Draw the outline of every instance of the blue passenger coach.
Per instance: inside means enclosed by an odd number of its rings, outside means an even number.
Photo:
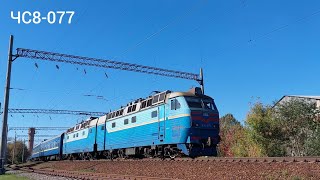
[[[60,135],[55,137],[51,139],[46,140],[40,143],[36,146],[33,149],[32,156],[31,154],[31,159],[46,160],[57,160],[61,158],[62,151],[61,150],[61,146],[62,142],[61,139],[63,136],[63,134]]]

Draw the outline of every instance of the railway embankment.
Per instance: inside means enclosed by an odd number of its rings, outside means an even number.
[[[320,164],[316,158],[307,160],[289,158],[289,159],[282,158],[274,159],[269,158],[253,159],[243,159],[239,158],[214,160],[209,158],[208,159],[184,160],[186,159],[168,160],[160,160],[155,159],[149,160],[118,160],[110,161],[106,160],[82,161],[59,161],[38,163],[20,168],[29,173],[37,173],[39,174],[71,178],[94,179],[109,179],[113,178],[120,179],[188,179],[190,180],[197,179],[297,179],[320,179]]]

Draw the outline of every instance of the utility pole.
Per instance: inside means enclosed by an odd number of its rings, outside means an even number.
[[[24,163],[25,149],[25,138],[23,139],[22,152],[22,163]]]
[[[16,139],[17,135],[16,137],[16,132],[15,130],[15,135],[14,144],[13,153],[12,160],[12,164],[14,164],[15,157],[16,149]]]
[[[6,83],[4,95],[4,108],[3,115],[1,139],[0,162],[1,162],[0,165],[1,165],[0,170],[0,174],[4,174],[5,173],[4,164],[6,163],[6,159],[7,139],[7,131],[8,111],[9,99],[10,87],[11,71],[12,61],[13,39],[14,39],[12,35],[10,35],[9,45],[8,56],[7,74],[6,77]]]

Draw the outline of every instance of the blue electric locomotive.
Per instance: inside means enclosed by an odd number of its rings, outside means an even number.
[[[219,113],[212,98],[201,93],[200,88],[194,88],[187,92],[173,92],[167,91],[157,93],[144,99],[139,99],[130,103],[126,106],[98,118],[91,118],[71,128],[61,136],[60,155],[64,158],[79,158],[84,159],[94,157],[100,157],[107,158],[131,156],[150,157],[160,156],[163,157],[167,156],[174,157],[177,155],[184,155],[193,157],[200,156],[215,156],[217,152],[216,147],[219,142]]]

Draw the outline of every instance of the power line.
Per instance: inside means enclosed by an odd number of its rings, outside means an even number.
[[[187,72],[171,70],[135,64],[116,61],[86,57],[71,55],[64,54],[35,50],[20,48],[18,47],[16,57],[22,57],[34,59],[53,61],[66,63],[83,65],[100,67],[104,68],[108,68],[124,70],[144,73],[179,78],[192,80],[201,81],[200,75],[196,74]]]
[[[67,127],[32,127],[34,128],[38,131],[39,130],[66,130],[69,128]],[[9,131],[12,130],[29,130],[30,127],[11,127],[10,126]]]
[[[35,135],[33,136],[40,137],[54,137],[58,135]],[[17,137],[27,137],[30,135],[17,135]]]
[[[8,109],[8,113],[12,113],[31,114],[36,114],[34,113],[41,114],[63,114],[80,115],[85,115],[98,116],[102,116],[106,114],[105,112],[99,112],[81,111],[64,110],[60,110],[44,109]],[[1,115],[2,113],[2,112],[0,113]]]

